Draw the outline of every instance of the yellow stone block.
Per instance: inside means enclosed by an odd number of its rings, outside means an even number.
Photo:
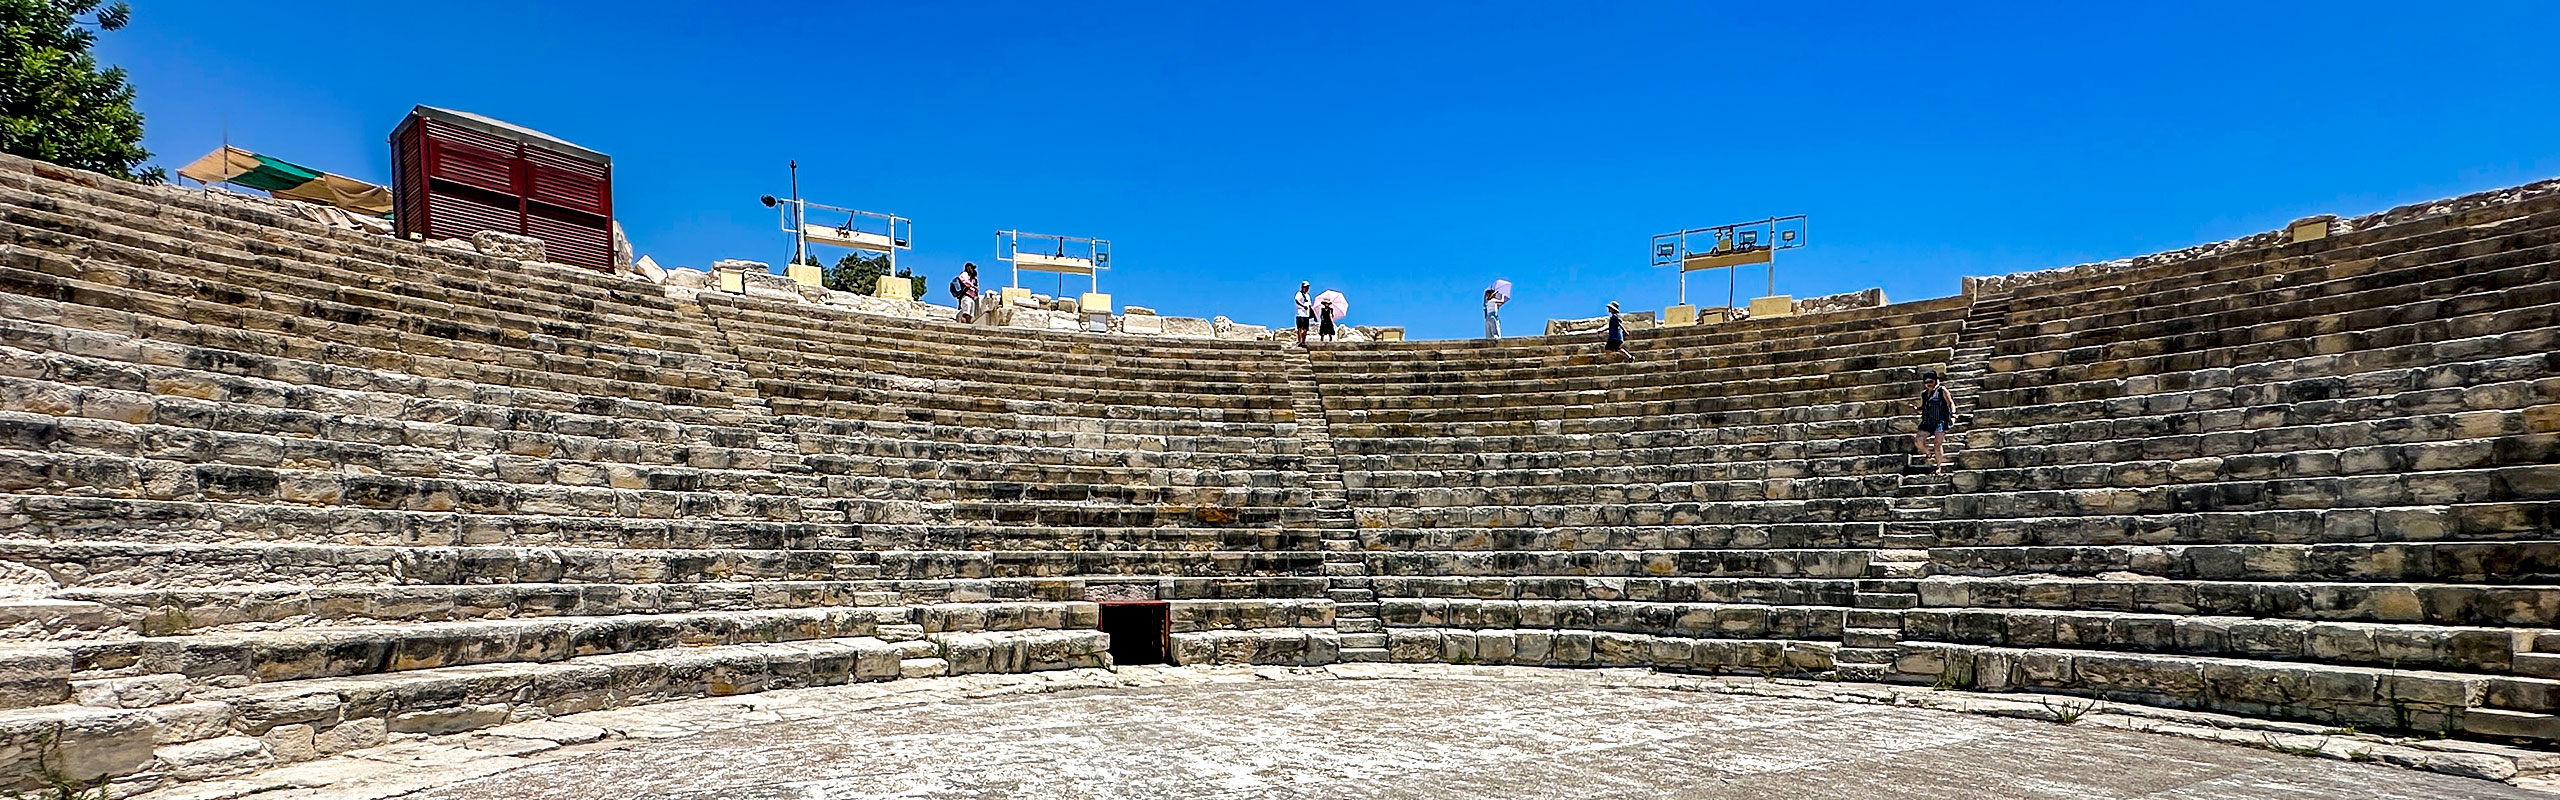
[[[1774,295],[1772,296],[1753,298],[1749,304],[1749,316],[1753,319],[1763,319],[1793,316],[1793,297],[1786,295]]]
[[[1112,307],[1112,296],[1106,293],[1095,293],[1089,292],[1080,294],[1079,303],[1081,312],[1087,314],[1110,314]]]
[[[719,270],[717,274],[718,284],[721,291],[732,293],[744,293],[745,282],[744,273],[736,270]]]
[[[2312,218],[2294,222],[2288,227],[2289,242],[2298,243],[2326,238],[2329,234],[2330,218]]]
[[[1395,341],[1403,341],[1405,337],[1403,330],[1387,330],[1378,332],[1376,341],[1386,342]]]
[[[821,286],[823,282],[823,272],[821,267],[815,265],[794,263],[787,266],[787,274],[793,280],[803,285],[812,286]]]
[[[1667,307],[1663,311],[1661,317],[1661,325],[1665,327],[1676,327],[1693,325],[1697,319],[1695,306],[1687,304],[1679,304]]]
[[[914,300],[911,278],[884,275],[879,277],[875,292],[875,297],[900,300]]]
[[[1029,302],[1033,294],[1029,289],[1020,287],[1004,287],[1001,291],[1001,305],[1010,306]]]

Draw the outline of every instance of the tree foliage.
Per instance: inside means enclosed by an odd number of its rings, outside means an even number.
[[[869,254],[856,252],[845,255],[824,272],[822,283],[826,288],[867,295],[875,293],[879,276],[890,275],[889,266],[890,260],[887,254]],[[898,267],[894,273],[894,277],[909,278],[913,299],[921,299],[927,292],[926,280],[908,267]],[[813,255],[808,263],[815,264],[817,259]]]
[[[0,0],[0,151],[145,182],[166,180],[161,168],[141,166],[151,154],[141,146],[143,116],[132,107],[134,92],[121,68],[100,69],[90,51],[98,31],[120,30],[130,19],[130,7],[122,0],[102,5],[101,0]]]

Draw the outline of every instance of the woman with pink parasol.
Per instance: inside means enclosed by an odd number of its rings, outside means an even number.
[[[1347,298],[1338,290],[1326,290],[1315,299],[1319,318],[1318,333],[1322,341],[1329,342],[1334,341],[1336,321],[1347,316],[1348,306]]]
[[[1506,279],[1498,279],[1485,292],[1483,311],[1485,319],[1485,339],[1501,339],[1499,308],[1511,298],[1512,284]]]

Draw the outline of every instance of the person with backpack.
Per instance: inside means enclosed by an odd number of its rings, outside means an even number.
[[[1934,370],[1922,374],[1923,387],[1919,400],[1912,404],[1920,413],[1919,429],[1914,438],[1915,451],[1930,458],[1934,472],[1945,472],[1944,438],[1951,428],[1955,414],[1955,402],[1950,391],[1941,383],[1941,376]]]
[[[979,289],[976,265],[972,262],[965,262],[961,274],[954,277],[948,287],[958,308],[957,321],[964,324],[973,322],[978,311]]]

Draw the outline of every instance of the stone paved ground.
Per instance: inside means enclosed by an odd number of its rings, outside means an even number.
[[[2258,749],[2109,727],[1797,697],[1673,690],[1636,681],[1592,680],[1584,675],[1362,680],[1200,682],[1020,693],[996,687],[926,702],[848,710],[817,695],[751,711],[782,722],[705,727],[673,712],[659,728],[635,727],[619,745],[554,760],[504,760],[521,766],[491,774],[490,759],[457,763],[459,782],[406,796],[426,800],[665,798],[669,800],[814,800],[818,798],[1656,798],[2268,798],[2353,797],[2462,800],[2553,797],[2503,783]],[[388,796],[355,782],[334,796]]]

